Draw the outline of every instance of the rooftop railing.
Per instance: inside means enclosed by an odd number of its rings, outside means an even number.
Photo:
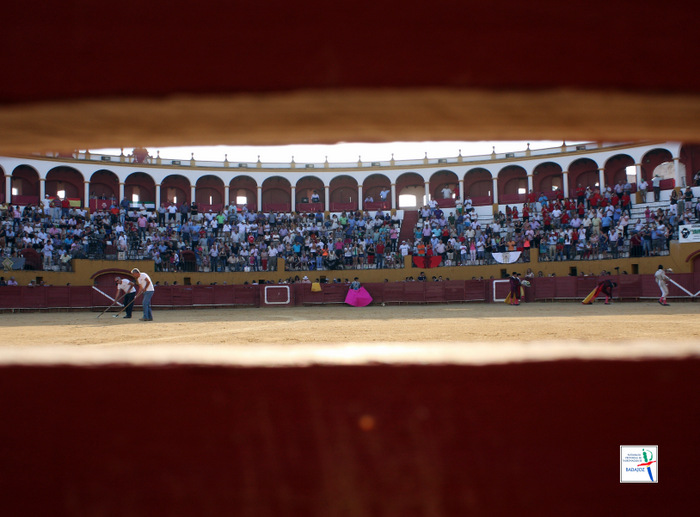
[[[593,152],[606,149],[636,145],[631,142],[590,142],[569,145],[563,142],[561,146],[533,150],[528,147],[522,151],[497,153],[495,147],[490,154],[467,156],[458,155],[450,157],[428,157],[427,152],[422,159],[398,160],[393,159],[376,161],[363,161],[360,156],[356,162],[298,162],[293,159],[286,163],[256,161],[243,161],[229,160],[226,154],[223,161],[198,161],[193,153],[190,159],[174,159],[161,157],[158,150],[156,156],[128,154],[112,155],[91,152],[88,150],[71,153],[33,153],[32,156],[62,160],[71,160],[131,164],[155,167],[190,167],[236,169],[286,169],[290,170],[323,169],[381,168],[426,166],[455,165],[466,163],[485,163],[493,161],[517,161],[552,155],[582,152]]]

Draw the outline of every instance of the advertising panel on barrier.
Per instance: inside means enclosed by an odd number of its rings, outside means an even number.
[[[679,225],[679,243],[693,243],[700,242],[700,224],[693,224],[689,225]]]
[[[291,291],[289,285],[266,285],[263,287],[264,297],[264,305],[289,305],[292,301]]]

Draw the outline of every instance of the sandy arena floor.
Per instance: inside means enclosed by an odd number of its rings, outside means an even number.
[[[585,305],[574,303],[535,303],[512,307],[502,304],[477,303],[353,308],[345,305],[270,309],[232,309],[154,310],[154,322],[140,322],[136,310],[131,320],[113,317],[114,312],[98,317],[99,312],[0,313],[3,338],[0,343],[0,363],[101,363],[105,362],[235,364],[285,364],[378,362],[453,362],[484,363],[562,358],[677,356],[700,355],[700,306],[696,303],[674,303],[668,308],[653,302]]]

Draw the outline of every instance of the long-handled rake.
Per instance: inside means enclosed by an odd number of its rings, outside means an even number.
[[[136,300],[136,296],[134,296],[134,298],[127,304],[125,304],[123,308],[116,314],[112,317],[116,318],[128,307],[132,305],[133,305]]]
[[[115,298],[111,305],[101,313],[97,316],[97,320],[98,319],[104,314],[110,310],[121,298],[122,297],[117,297],[119,298]]]

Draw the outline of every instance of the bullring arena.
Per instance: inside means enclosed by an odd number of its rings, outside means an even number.
[[[3,276],[14,275],[20,285],[0,288],[0,510],[7,516],[283,516],[354,517],[688,515],[696,505],[700,377],[698,310],[700,248],[673,235],[649,256],[631,253],[552,260],[533,248],[529,263],[436,267],[450,282],[404,287],[404,277],[417,274],[408,258],[394,269],[343,271],[341,278],[358,276],[377,302],[361,309],[342,304],[346,284],[312,295],[294,285],[285,306],[279,291],[268,299],[251,281],[278,283],[303,271],[242,271],[214,272],[190,261],[187,270],[161,271],[137,249],[86,249],[66,263],[42,265],[37,254],[10,254]],[[49,196],[92,211],[109,199],[188,203],[222,206],[243,197],[259,210],[303,210],[317,189],[321,211],[376,210],[365,198],[389,188],[392,210],[400,211],[399,195],[432,198],[448,182],[461,198],[468,193],[484,220],[505,205],[521,205],[525,190],[574,192],[578,183],[603,186],[630,179],[635,213],[669,208],[672,192],[682,195],[700,169],[700,73],[691,51],[698,2],[546,2],[533,6],[510,0],[493,5],[486,2],[356,2],[350,7],[320,2],[199,3],[155,0],[133,6],[14,3],[4,25],[0,101],[1,201],[37,205]],[[297,143],[544,140],[563,143],[544,153],[532,149],[481,156],[429,156],[419,149],[410,164],[394,160],[271,164],[260,161],[170,160],[156,150],[181,145],[281,145]],[[158,283],[153,322],[117,319],[99,289],[113,296],[113,279],[134,267],[144,270]],[[504,305],[501,278],[528,267],[541,272],[518,308]],[[620,284],[611,305],[579,303],[608,272]],[[674,271],[668,306],[660,306],[653,275],[660,263]],[[638,448],[637,482],[624,483],[623,445]],[[660,172],[660,201],[637,192],[640,179],[650,180]],[[116,157],[88,152],[106,147],[127,149]],[[134,163],[135,149],[152,151],[148,162]]]
[[[700,322],[697,303],[675,300],[667,307],[645,300],[583,306],[578,301],[523,303],[519,306],[478,302],[353,307],[341,305],[259,308],[154,310],[154,322],[117,319],[114,312],[20,312],[0,314],[3,331],[0,410],[13,421],[2,426],[3,486],[12,515],[30,515],[50,504],[56,515],[189,515],[200,511],[213,516],[229,508],[257,515],[457,515],[466,510],[485,515],[506,514],[512,506],[527,508],[523,513],[538,516],[541,497],[566,515],[605,514],[611,503],[635,505],[644,485],[622,485],[618,479],[619,446],[627,444],[658,445],[658,486],[680,501],[694,483],[692,468],[675,458],[696,438]],[[596,462],[579,462],[580,449],[594,450]],[[27,499],[29,485],[42,488],[40,496]],[[598,497],[577,502],[592,488]],[[8,476],[7,465],[21,466],[21,470]]]
[[[249,308],[226,309],[155,310],[155,320],[148,323],[115,319],[117,308],[99,317],[100,312],[76,312],[4,313],[0,317],[3,330],[2,358],[7,362],[92,364],[114,361],[132,361],[136,363],[257,364],[280,365],[320,363],[341,364],[367,361],[483,364],[513,360],[524,361],[570,358],[620,358],[697,356],[700,352],[700,321],[697,303],[679,302],[664,308],[654,301],[616,302],[607,307],[600,301],[591,307],[571,302],[525,303],[515,307],[501,303],[480,303],[374,306],[359,308],[342,305],[269,309]]]
[[[625,244],[616,256],[608,250],[560,260],[544,247],[528,249],[526,262],[433,265],[410,254],[388,267],[308,270],[313,279],[327,277],[319,292],[294,279],[307,271],[288,268],[283,257],[265,271],[215,270],[193,261],[183,268],[159,268],[136,247],[120,253],[88,246],[66,266],[36,260],[36,251],[8,258],[3,267],[30,266],[4,271],[21,285],[0,287],[0,412],[11,425],[0,426],[2,452],[1,483],[7,515],[333,515],[541,515],[543,504],[555,515],[603,515],[631,508],[651,514],[687,506],[694,491],[694,464],[685,457],[695,440],[698,420],[700,251],[680,230],[640,255]],[[526,162],[586,163],[585,153],[609,163],[597,171],[578,169],[578,176],[607,181],[631,167],[638,176],[662,168],[668,175],[658,202],[637,195],[636,215],[650,205],[663,211],[680,182],[687,181],[700,147],[666,142],[662,144],[591,145],[591,150],[565,146],[541,155],[520,157]],[[86,152],[61,165],[61,181],[53,177],[57,156],[0,157],[0,163],[13,165],[32,196],[76,176],[76,170],[105,167]],[[109,309],[116,279],[136,267],[152,276],[155,286],[153,322],[122,318],[118,306]],[[665,496],[648,504],[646,476],[638,484],[622,483],[621,446],[654,448],[657,463],[648,478]],[[528,270],[538,271],[519,306],[505,305],[508,272]],[[584,297],[603,279],[617,281],[612,304],[581,305]],[[357,276],[374,300],[368,307],[352,307],[343,303],[352,277]],[[670,271],[669,307],[660,305],[654,274],[660,263]],[[146,165],[119,161],[125,182],[110,180],[116,190],[149,186],[143,173],[137,185],[128,185],[132,170]],[[392,210],[410,230],[417,222],[417,210]],[[422,164],[424,176],[436,178],[444,163]],[[420,181],[413,191],[431,193],[441,182]],[[488,195],[477,209],[486,217],[496,205]],[[488,167],[514,171],[505,155]],[[401,177],[395,163],[375,167]],[[516,181],[543,181],[518,170]],[[164,177],[172,163],[148,169]],[[672,157],[677,151],[688,164],[684,171]],[[265,207],[266,194],[261,187],[254,201]],[[426,271],[428,282],[410,281]],[[568,172],[554,175],[566,185]],[[458,157],[450,166],[463,171]],[[458,180],[460,195],[468,182]],[[322,202],[334,208],[330,194]],[[695,225],[684,225],[692,238]]]

